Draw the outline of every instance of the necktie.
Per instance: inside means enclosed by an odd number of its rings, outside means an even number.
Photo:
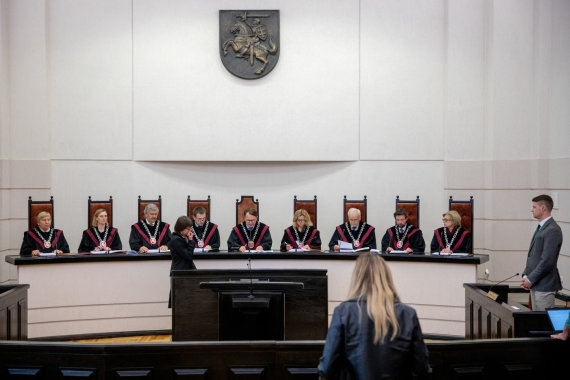
[[[534,239],[535,236],[539,231],[541,227],[540,223],[538,226],[537,224],[537,227],[533,236]]]

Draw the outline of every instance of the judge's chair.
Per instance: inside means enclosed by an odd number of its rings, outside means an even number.
[[[31,196],[29,196],[28,205],[28,229],[31,230],[37,227],[37,215],[41,212],[49,212],[51,216],[52,223],[50,228],[54,228],[54,205],[53,196],[50,196],[50,201],[33,201]]]
[[[92,228],[92,223],[95,213],[99,209],[103,209],[107,212],[108,220],[108,225],[113,227],[113,200],[111,195],[108,200],[102,201],[93,201],[89,195],[88,200],[88,214],[87,229]]]
[[[158,199],[154,200],[142,200],[140,194],[138,197],[138,221],[145,219],[144,218],[144,210],[147,205],[151,204],[155,204],[159,209],[159,211],[158,220],[162,221],[162,202],[161,195],[158,196]]]
[[[254,196],[250,195],[245,195],[247,196],[242,195],[240,200],[236,199],[236,225],[240,224],[244,221],[244,217],[243,213],[246,208],[252,208],[256,210],[259,215],[259,201],[256,198],[254,201]],[[259,217],[258,215],[258,221]]]
[[[361,214],[361,222],[367,222],[367,197],[368,196],[364,195],[364,199],[360,200],[348,200],[345,194],[343,204],[343,220],[345,223],[348,222],[348,210],[351,208],[355,208],[360,210]]]
[[[414,225],[416,227],[420,228],[420,198],[418,195],[415,200],[401,200],[397,194],[395,204],[395,210],[401,209],[405,209],[408,214],[408,224]]]
[[[462,201],[454,200],[452,196],[450,196],[449,201],[449,211],[454,210],[458,212],[461,217],[461,226],[467,230],[471,232],[472,238],[474,237],[473,231],[474,217],[474,205],[473,196],[470,196],[470,200],[466,201]]]
[[[312,223],[315,229],[317,228],[317,196],[315,195],[313,200],[298,200],[296,195],[294,195],[294,204],[293,211],[295,212],[300,209],[303,209],[307,211],[311,218]]]
[[[188,194],[187,201],[187,216],[191,219],[193,219],[193,210],[198,207],[203,207],[206,211],[206,220],[210,220],[211,199],[209,194],[206,200],[191,200],[190,194],[189,196]]]

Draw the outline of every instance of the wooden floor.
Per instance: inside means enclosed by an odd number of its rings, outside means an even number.
[[[152,335],[148,336],[134,336],[122,337],[106,338],[94,339],[72,340],[67,342],[80,343],[99,343],[103,344],[110,343],[149,343],[158,342],[162,343],[167,342],[171,342],[171,335]]]

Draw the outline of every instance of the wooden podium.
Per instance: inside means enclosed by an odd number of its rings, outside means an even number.
[[[173,271],[171,279],[172,297],[172,341],[251,340],[325,340],[328,326],[328,312],[327,279],[326,270],[273,270],[195,270]]]
[[[549,323],[545,312],[533,312],[522,304],[508,300],[509,285],[494,285],[471,283],[467,283],[463,285],[465,289],[465,339],[489,339],[512,338],[548,336],[550,329]],[[487,295],[490,290],[498,295],[497,300],[493,300]]]

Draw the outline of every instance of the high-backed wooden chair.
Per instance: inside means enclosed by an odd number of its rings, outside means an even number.
[[[257,211],[259,216],[259,203],[258,198],[254,200],[254,196],[250,195],[245,195],[247,196],[242,195],[240,200],[236,199],[236,225],[241,223],[244,221],[244,217],[243,213],[245,209],[249,208],[253,208]]]
[[[37,227],[37,215],[41,212],[50,212],[52,220],[51,228],[55,227],[54,226],[54,205],[53,196],[50,196],[50,201],[32,201],[32,197],[29,195],[28,206],[28,228],[29,230],[33,229]]]
[[[296,195],[294,195],[294,212],[300,209],[305,209],[310,216],[314,227],[317,228],[317,196],[315,195],[313,200],[298,200]]]
[[[419,228],[420,226],[420,199],[418,195],[415,200],[403,200],[399,199],[399,195],[397,195],[395,203],[396,209],[405,209],[408,213],[408,223],[415,226]]]
[[[108,218],[108,222],[109,226],[113,226],[113,200],[111,195],[108,201],[93,201],[89,195],[88,200],[88,216],[87,229],[92,228],[92,223],[95,212],[99,209],[103,209],[107,212]]]
[[[149,204],[154,204],[159,208],[159,212],[158,219],[162,221],[162,202],[161,195],[158,196],[158,199],[154,200],[142,200],[140,194],[138,197],[138,220],[143,220],[144,218],[144,211],[145,207]]]
[[[360,200],[348,200],[345,194],[343,204],[343,218],[344,222],[348,222],[348,210],[351,208],[356,208],[360,210],[361,214],[361,221],[366,223],[367,219],[367,197],[368,196],[364,195],[364,199]]]
[[[461,217],[461,226],[471,232],[472,237],[473,239],[474,209],[474,203],[473,196],[470,196],[470,200],[466,201],[462,201],[454,200],[452,196],[450,196],[449,201],[449,210],[454,210],[458,212]]]
[[[187,216],[192,219],[193,217],[193,210],[197,207],[203,207],[206,211],[206,220],[210,220],[211,199],[209,194],[207,199],[205,200],[191,200],[190,196],[188,194],[187,203]]]

